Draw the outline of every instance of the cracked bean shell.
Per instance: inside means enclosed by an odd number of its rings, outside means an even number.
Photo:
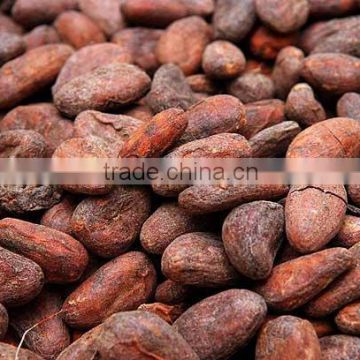
[[[236,208],[230,212],[224,222],[222,232],[222,238],[226,253],[231,263],[239,273],[254,280],[264,279],[270,275],[275,257],[281,243],[284,227],[284,211],[282,206],[276,203],[265,201],[258,201],[249,203]]]
[[[293,248],[297,251],[303,253],[311,253],[323,248],[334,238],[339,231],[343,223],[345,216],[347,204],[347,196],[345,188],[340,185],[329,185],[327,186],[293,186],[290,191],[286,199],[285,211],[286,223],[286,232],[288,240]]]
[[[9,249],[34,261],[42,268],[47,282],[63,284],[76,281],[80,278],[88,263],[88,255],[84,247],[76,240],[72,237],[59,231],[40,225],[21,220],[10,218],[0,219],[0,246]]]
[[[112,192],[107,195],[100,197],[89,197],[83,200],[76,208],[73,213],[71,220],[71,225],[72,231],[79,240],[92,252],[99,256],[107,258],[115,257],[126,251],[133,243],[139,235],[141,227],[150,214],[150,195],[146,188],[140,187],[120,186],[116,186]]]
[[[225,250],[220,238],[213,234],[196,232],[183,235],[174,240],[166,249],[162,256],[161,263],[162,273],[168,278],[183,285],[194,285],[202,287],[220,287],[235,284],[239,277],[238,273],[230,263],[225,252]]]
[[[34,299],[41,292],[44,282],[44,275],[39,265],[29,259],[0,247],[0,302],[7,307],[12,307],[24,305]]]
[[[185,339],[202,360],[214,360],[227,358],[234,354],[250,340],[255,334],[265,319],[267,308],[264,299],[253,292],[247,290],[231,289],[219,293],[203,300],[191,307],[176,320],[173,326]]]
[[[257,286],[255,290],[264,297],[269,307],[282,311],[288,311],[296,309],[305,304],[313,298],[329,285],[335,278],[353,266],[354,262],[353,256],[351,252],[343,248],[334,248],[325,250],[312,254],[299,257],[281,264],[274,267],[270,277],[265,281]]]
[[[287,155],[288,158],[340,158],[359,157],[360,153],[360,122],[356,120],[348,118],[332,118],[313,125],[301,132],[293,141],[288,148]]]
[[[108,262],[99,269],[86,280],[66,299],[62,309],[65,322],[72,327],[79,328],[88,328],[99,324],[111,315],[117,312],[132,310],[136,309],[142,304],[147,302],[153,294],[156,284],[156,272],[154,267],[149,258],[144,253],[132,251],[120,256]]]
[[[114,111],[132,103],[143,96],[150,86],[150,79],[146,73],[133,65],[122,63],[113,63],[108,65],[97,68],[97,69],[73,79],[56,91],[54,95],[54,103],[59,110],[70,117],[74,117],[84,110]]]
[[[135,360],[159,359],[174,360],[200,360],[194,351],[177,331],[158,316],[144,311],[134,311],[132,312],[124,312],[113,315],[102,325],[103,331],[99,337],[97,343],[98,352],[101,358],[112,360],[118,359]]]
[[[321,351],[318,337],[312,325],[309,321],[293,316],[280,316],[268,322],[261,329],[257,340],[256,349],[256,360],[320,360]]]

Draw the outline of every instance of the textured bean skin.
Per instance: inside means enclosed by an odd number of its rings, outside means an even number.
[[[256,287],[256,291],[260,293],[265,299],[268,305],[272,308],[284,311],[295,309],[303,305],[313,298],[325,288],[338,276],[353,266],[354,260],[351,252],[342,248],[333,248],[297,258],[275,266],[271,275],[264,283]]]
[[[205,218],[201,217],[192,216],[182,209],[175,203],[168,203],[159,207],[144,223],[141,230],[140,237],[141,245],[147,252],[157,254],[162,254],[170,243],[178,237],[186,233],[194,232],[198,231],[205,230],[206,224]]]
[[[147,189],[139,187],[118,186],[110,193],[102,197],[89,197],[82,201],[76,208],[71,219],[71,225],[72,231],[81,242],[90,250],[97,255],[102,257],[109,258],[117,256],[125,252],[133,243],[139,234],[142,224],[146,220],[150,213],[150,197]]]
[[[357,300],[360,296],[360,288],[359,284],[360,272],[360,244],[356,244],[349,249],[349,250],[353,257],[355,262],[354,266],[346,273],[337,279],[318,296],[308,303],[305,310],[307,314],[313,317],[324,317],[330,314],[351,302]]]
[[[191,75],[186,78],[187,82],[190,86],[191,90],[196,93],[203,93],[207,94],[212,95],[216,94],[219,91],[217,90],[215,81],[211,79],[204,74],[194,74],[196,75]]]
[[[0,248],[0,272],[1,276],[0,289],[0,302],[6,306],[20,306],[29,302],[39,294],[44,284],[44,275],[40,267],[32,261],[24,257],[11,252],[3,248]]]
[[[258,73],[247,72],[242,75],[236,79],[232,81],[228,87],[228,92],[232,95],[236,97],[245,104],[249,103],[273,98],[275,89],[272,79],[262,74]]]
[[[219,287],[234,284],[239,276],[228,260],[223,245],[218,237],[209,233],[199,233],[191,233],[183,235],[174,240],[166,249],[162,256],[161,265],[162,271],[165,276],[170,279],[184,285],[195,285],[205,287]]]
[[[287,157],[292,158],[304,158],[308,157],[313,158],[339,158],[358,157],[360,150],[359,133],[360,135],[360,124],[355,120],[347,118],[333,118],[313,125],[300,133],[293,141],[290,145],[287,152]]]
[[[115,44],[107,43],[103,43],[99,44],[95,44],[87,46],[75,52],[66,62],[63,68],[62,68],[52,89],[54,95],[64,84],[65,84],[75,78],[93,71],[100,67],[108,65],[112,63],[131,63],[133,60],[131,53],[127,50]]]
[[[0,305],[0,340],[2,340],[6,334],[8,329],[8,324],[9,320],[7,311],[5,307],[1,304]]]
[[[284,156],[288,147],[295,137],[301,132],[301,128],[296,122],[290,121],[284,121],[284,122],[274,125],[263,130],[256,134],[250,138],[249,143],[252,149],[252,154],[254,158],[264,158],[271,157]]]
[[[102,358],[112,360],[118,359],[137,360],[146,360],[152,358],[174,360],[180,359],[189,360],[198,360],[199,358],[177,331],[156,315],[142,311],[116,313],[104,323],[102,335],[98,338],[98,352]]]
[[[75,209],[77,204],[74,198],[67,196],[60,203],[55,205],[46,211],[41,218],[40,224],[47,227],[52,228],[61,232],[71,235],[72,233],[71,227],[70,223],[72,214]]]
[[[53,159],[72,158],[106,158],[112,155],[112,150],[108,142],[107,142],[101,138],[94,136],[89,136],[85,138],[72,138],[62,143],[55,151],[53,155]],[[102,195],[110,192],[113,186],[106,184],[62,184],[62,188],[70,192],[75,193],[95,195]]]
[[[164,154],[176,141],[185,131],[188,121],[183,114],[183,110],[174,108],[170,108],[156,115],[150,121],[145,123],[141,126],[132,134],[124,145],[120,152],[120,157],[124,158],[135,157],[143,158],[141,157],[155,158]]]
[[[0,122],[0,131],[15,130],[21,129],[26,130],[33,130],[38,132],[44,137],[48,147],[49,154],[51,155],[60,144],[73,136],[73,123],[70,121],[62,117],[54,105],[49,103],[39,103],[35,104],[15,107],[14,109],[7,113],[5,117]]]
[[[80,285],[66,300],[63,306],[64,318],[65,322],[69,325],[76,328],[85,328],[99,324],[108,317],[113,314],[120,311],[134,310],[140,305],[148,300],[153,293],[156,283],[156,272],[151,262],[143,253],[137,252],[129,252],[109,262],[104,265]]]
[[[349,360],[358,359],[360,355],[360,339],[354,336],[340,335],[330,336],[324,337],[320,339],[321,351],[321,360]]]
[[[8,185],[0,186],[0,208],[13,213],[20,214],[34,212],[40,210],[47,209],[58,203],[61,199],[61,191],[58,187],[50,185],[49,186],[43,185],[36,186],[30,185],[24,186]]]
[[[172,325],[173,323],[186,309],[185,305],[181,304],[177,304],[173,305],[158,303],[151,303],[149,304],[144,304],[139,307],[138,310],[149,312],[154,314],[158,316],[168,323],[168,324]]]
[[[58,356],[57,360],[87,360],[93,357],[98,355],[97,350],[97,341],[102,331],[102,325],[98,325],[84,334],[78,339],[73,342],[70,346],[63,350],[59,356]]]
[[[338,233],[336,238],[336,242],[340,244],[341,246],[349,248],[359,242],[360,242],[360,218],[355,216],[350,215],[346,215],[343,224]]]
[[[288,118],[298,122],[301,125],[305,127],[313,125],[313,124],[321,121],[326,120],[327,116],[325,111],[321,103],[316,100],[314,93],[312,89],[308,84],[302,83],[297,83],[291,90],[287,98],[285,109],[285,113]]]
[[[356,184],[350,184],[348,187],[348,193],[350,198],[355,204],[355,205],[359,206],[360,202],[360,186]]]
[[[262,298],[253,292],[246,290],[233,289],[219,293],[204,300],[194,305],[176,320],[174,324],[175,329],[183,336],[198,355],[200,359],[212,360],[226,358],[230,356],[247,343],[254,335],[265,318],[267,310],[266,304]]]
[[[163,30],[138,27],[133,28],[126,28],[114,34],[112,41],[131,54],[134,64],[149,73],[155,72],[160,65],[155,53],[156,47],[159,39],[163,32]]]
[[[337,106],[337,112],[338,116],[351,118],[356,120],[360,120],[360,94],[356,93],[345,93],[339,100]]]
[[[108,142],[112,150],[111,151],[116,157],[121,150],[124,144],[129,138],[143,123],[143,121],[124,115],[116,115],[103,113],[96,111],[89,110],[81,113],[76,117],[74,124],[74,137],[99,136],[107,142]]]
[[[285,196],[288,192],[289,188],[284,185],[250,185],[228,186],[223,187],[212,185],[206,185],[202,186],[192,186],[182,192],[179,196],[179,205],[187,211],[194,214],[205,214],[230,209],[247,202],[259,200],[271,200]]]
[[[257,14],[263,22],[278,32],[283,33],[288,33],[297,30],[304,25],[308,17],[310,8],[307,0],[272,0],[264,2],[260,0],[255,0]]]
[[[154,113],[158,113],[169,108],[179,108],[186,110],[196,102],[194,95],[186,81],[184,74],[179,67],[173,64],[165,64],[160,67],[155,74],[151,85],[151,89],[146,98],[147,105],[151,108]]]
[[[59,44],[47,45],[28,51],[23,55],[5,64],[0,70],[0,109],[6,109],[14,106],[31,95],[41,90],[53,82],[67,59],[73,52],[72,48],[66,45]]]
[[[213,21],[215,30],[215,37],[218,39],[224,39],[232,42],[237,43],[244,39],[254,25],[256,19],[255,8],[253,0],[217,0]]]
[[[186,300],[191,289],[187,286],[182,285],[168,279],[157,286],[154,297],[157,302],[168,304],[177,304],[181,303]]]
[[[293,186],[286,200],[285,212],[286,220],[286,231],[287,237],[290,243],[298,252],[305,253],[314,252],[325,247],[335,236],[339,232],[345,217],[347,201],[347,196],[345,188],[341,185],[333,186],[320,186],[316,187],[302,186]]]
[[[25,343],[28,348],[45,359],[56,359],[59,354],[70,344],[70,335],[59,314],[43,322],[29,333],[25,339]],[[43,290],[40,294],[34,301],[27,305],[11,312],[11,326],[21,338],[27,329],[60,311],[62,304],[62,300],[60,295],[54,292]]]
[[[223,223],[222,236],[226,253],[232,265],[243,275],[255,280],[267,278],[270,274],[273,266],[274,259],[281,243],[284,227],[284,213],[282,205],[265,201],[259,201],[243,205],[232,210]]]
[[[304,61],[301,75],[310,85],[324,92],[330,92],[334,94],[341,95],[347,92],[360,92],[360,60],[359,58],[344,54],[326,53],[324,54],[320,53],[308,56]]]
[[[15,359],[17,351],[17,347],[4,343],[0,343],[0,360],[8,360]],[[43,358],[26,349],[21,349],[19,353],[19,357],[17,357],[21,360],[43,360]]]
[[[30,130],[11,130],[0,133],[0,158],[9,158],[13,157],[18,158],[42,158],[47,156],[48,151],[46,142],[42,135],[34,131]]]
[[[202,60],[202,66],[206,74],[210,77],[221,79],[229,79],[237,77],[245,68],[246,59],[240,49],[235,46],[230,42],[218,40],[208,45],[205,49]]]
[[[248,139],[252,138],[255,135],[261,131],[274,125],[279,124],[286,120],[284,110],[285,112],[285,105],[283,101],[276,99],[271,99],[269,100],[265,100],[253,102],[249,103],[245,105],[246,117],[246,123],[241,133],[243,135]]]
[[[168,63],[173,63],[177,65],[181,68],[185,75],[190,75],[196,73],[200,66],[203,52],[210,39],[210,31],[206,22],[202,19],[196,16],[192,16],[184,19],[178,20],[171,24],[161,36],[157,45],[156,53],[159,61],[163,64]]]
[[[257,341],[256,350],[256,360],[320,360],[321,351],[320,348],[320,344],[315,331],[310,322],[294,316],[281,316],[268,322],[261,330]]]
[[[236,98],[229,95],[216,95],[201,101],[189,108],[187,112],[184,115],[187,120],[188,124],[186,129],[179,141],[179,143],[184,143],[222,133],[241,133],[246,126],[245,109],[242,103]]]
[[[304,55],[303,51],[293,46],[289,46],[282,49],[277,56],[276,61],[272,75],[272,79],[274,83],[275,91],[276,95],[280,97],[281,99],[285,99],[289,93],[292,87],[299,81],[302,68],[303,64]],[[296,120],[297,119],[289,118],[292,120]]]
[[[0,219],[0,245],[28,258],[40,265],[44,272],[46,281],[53,283],[67,283],[75,281],[79,279],[86,267],[88,262],[88,256],[86,251],[80,243],[70,236],[59,231],[39,225],[24,221],[10,218]]]
[[[339,311],[335,318],[336,326],[344,333],[354,335],[360,335],[360,306],[359,301],[356,302],[348,305]]]
[[[59,89],[54,95],[54,101],[57,108],[68,116],[73,117],[86,110],[111,111],[115,110],[132,103],[142,96],[148,89],[150,85],[150,79],[145,73],[133,65],[112,63],[91,72],[78,77],[70,81]]]

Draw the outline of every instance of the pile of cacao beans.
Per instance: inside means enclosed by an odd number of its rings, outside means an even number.
[[[116,185],[105,184],[22,185],[0,184],[0,360],[360,360],[360,184],[307,185],[277,184],[191,184]],[[360,149],[360,0],[1,0],[0,11],[0,158],[157,158],[174,159],[197,158],[215,159],[268,158],[359,158]]]

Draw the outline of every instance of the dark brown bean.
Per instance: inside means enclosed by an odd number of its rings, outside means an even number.
[[[0,131],[15,130],[21,129],[28,130],[33,130],[39,133],[44,137],[47,144],[49,155],[52,155],[56,148],[64,141],[72,137],[73,135],[73,123],[70,121],[63,118],[53,104],[47,103],[36,104],[16,107],[5,116],[0,122]]]
[[[202,67],[206,75],[213,78],[220,79],[229,79],[234,78],[238,76],[245,70],[245,66],[246,60],[244,55],[240,49],[228,41],[219,40],[209,44],[205,49],[202,60]]]
[[[194,351],[175,329],[168,324],[158,316],[144,311],[135,311],[133,312],[125,312],[114,315],[103,324],[103,332],[97,342],[98,352],[101,358],[108,359],[146,360],[151,358],[155,359],[180,360],[200,360]],[[124,334],[119,338],[119,333]]]
[[[50,360],[55,359],[66,347],[70,345],[70,335],[68,330],[62,320],[60,315],[53,316],[61,310],[62,302],[61,296],[57,293],[43,290],[38,297],[29,304],[23,307],[14,310],[10,313],[11,319],[11,326],[21,339],[25,331],[37,324],[41,323],[30,331],[25,338],[24,342],[30,350],[46,359]]]
[[[200,359],[207,360],[214,360],[229,357],[242,347],[253,337],[265,318],[267,310],[266,305],[262,297],[250,291],[246,290],[232,289],[207,298],[200,302],[194,305],[178,318],[174,324],[175,329],[182,335],[198,355]]]
[[[175,203],[169,203],[161,206],[146,220],[141,229],[140,237],[141,245],[147,252],[157,254],[162,254],[170,243],[180,236],[187,233],[205,230],[206,225],[206,221],[204,217],[193,216],[182,209]]]
[[[338,116],[351,118],[356,120],[360,120],[360,94],[356,93],[345,93],[339,100],[337,104],[337,112]]]
[[[282,206],[278,204],[266,201],[258,201],[249,203],[233,209],[224,221],[222,232],[222,238],[226,253],[231,263],[239,273],[249,278],[256,280],[267,278],[271,272],[276,254],[281,244],[284,228],[284,211]]]
[[[215,31],[215,37],[218,39],[222,39],[237,43],[244,39],[252,29],[256,19],[255,8],[253,0],[217,0],[213,19],[213,23]]]
[[[65,84],[79,76],[84,75],[93,71],[102,66],[108,65],[112,63],[131,63],[133,59],[131,54],[128,50],[114,44],[106,43],[100,43],[102,44],[89,45],[75,52],[67,61],[61,71],[52,90],[54,94]]]
[[[289,46],[282,49],[277,56],[276,61],[272,75],[272,79],[274,83],[275,92],[278,97],[285,100],[293,86],[299,82],[301,70],[302,70],[304,55],[303,51],[293,46]],[[290,117],[291,120],[297,120]]]
[[[309,321],[293,316],[280,316],[266,323],[262,328],[259,335],[256,346],[256,360],[320,360],[321,352],[319,340],[313,327]]]
[[[156,285],[156,273],[152,264],[145,254],[138,252],[129,252],[109,262],[104,265],[80,285],[66,300],[63,306],[64,318],[65,322],[69,325],[76,328],[85,328],[97,325],[113,314],[117,312],[137,309],[142,304],[146,302],[152,295]]]
[[[320,339],[321,351],[321,360],[351,360],[358,359],[360,355],[360,339],[354,336],[340,335],[334,335],[330,336],[324,337]]]
[[[192,92],[190,87],[186,81],[184,74],[179,67],[173,64],[168,64],[160,67],[154,76],[149,94],[146,97],[146,102],[155,114],[164,110],[175,107],[186,110],[196,102],[194,95]]]
[[[235,284],[239,277],[239,275],[229,262],[220,238],[210,233],[199,233],[191,233],[183,235],[174,240],[166,249],[163,254],[161,262],[162,273],[168,278],[178,283],[185,285],[194,285],[202,287],[220,287]]]
[[[112,41],[125,50],[130,53],[135,64],[144,70],[150,73],[155,72],[160,65],[156,57],[155,50],[159,39],[163,32],[162,30],[137,27],[138,28],[126,28],[114,34]]]
[[[23,55],[5,64],[0,70],[0,109],[6,109],[14,106],[31,95],[45,88],[53,82],[67,59],[72,54],[72,50],[69,46],[61,44],[55,44],[38,47],[27,52]]]
[[[88,264],[88,256],[86,251],[80,243],[70,236],[66,234],[56,230],[21,220],[9,218],[0,220],[0,245],[32,260],[38,264],[44,271],[46,281],[53,283],[66,283],[73,282],[79,279]]]
[[[179,196],[179,205],[190,213],[197,214],[205,214],[230,209],[245,203],[258,200],[273,200],[285,196],[288,192],[289,188],[284,185],[249,185],[227,186],[206,185],[202,186],[192,186],[182,192]]]
[[[54,95],[54,103],[59,110],[69,116],[74,117],[84,110],[113,111],[130,104],[141,98],[148,89],[150,85],[150,78],[141,70],[137,67],[129,64],[121,63],[112,63],[73,79],[59,89]]]
[[[155,301],[167,304],[178,304],[183,302],[188,299],[190,293],[190,289],[188,286],[182,285],[173,281],[168,279],[157,286],[154,297]]]
[[[262,100],[269,99],[273,99],[275,91],[273,81],[268,76],[258,73],[248,72],[234,80],[229,84],[228,88],[228,92],[232,95],[236,97],[245,104]]]
[[[212,95],[216,94],[218,92],[217,85],[212,79],[209,79],[206,75],[202,74],[196,74],[194,75],[188,76],[186,79],[192,91],[196,93],[203,93],[207,94]]]
[[[327,16],[339,17],[348,13],[356,9],[356,0],[340,0],[342,1],[336,0],[308,0],[310,7],[310,15],[317,17],[329,17]]]
[[[88,45],[105,42],[105,36],[96,22],[95,22],[81,12],[73,11],[66,11],[59,15],[54,23],[55,28],[63,42],[67,43],[77,49],[81,48]]]
[[[306,22],[308,18],[310,7],[307,0],[269,0],[265,2],[261,0],[255,0],[257,14],[264,23],[272,28],[276,31],[282,33],[289,33],[302,27]]]
[[[11,307],[24,305],[36,297],[40,292],[44,283],[44,275],[40,267],[33,261],[0,247],[0,272],[1,276],[0,289],[0,301],[3,305]]]
[[[1,304],[0,305],[0,340],[2,340],[5,336],[7,332],[8,328],[9,319],[7,311],[5,307]]]
[[[20,158],[43,158],[47,156],[48,150],[46,142],[43,136],[37,132],[32,130],[8,130],[0,133],[0,158],[9,158],[13,157]]]
[[[340,248],[332,248],[297,258],[275,266],[270,276],[264,283],[257,286],[255,290],[264,297],[269,307],[283,311],[293,310],[305,304],[319,293],[331,283],[334,279],[345,271],[352,267],[354,263],[352,253],[346,249]]]
[[[272,126],[261,131],[255,135],[251,139],[250,137],[249,143],[252,149],[252,156],[255,158],[263,158],[280,157],[285,155],[289,145],[297,135],[301,132],[301,128],[299,126],[296,122],[289,121],[285,121],[281,123],[273,126]]]
[[[301,125],[305,127],[310,126],[318,122],[326,120],[327,116],[325,111],[323,107],[320,102],[316,100],[314,93],[312,89],[308,84],[304,83],[297,83],[291,90],[287,98],[285,106],[285,113],[288,119],[291,119],[298,122]]]
[[[185,75],[195,74],[200,66],[203,52],[206,46],[209,42],[211,33],[208,24],[202,19],[196,16],[192,16],[184,19],[178,20],[171,24],[161,36],[157,45],[156,53],[159,61],[163,64],[168,63],[173,63],[177,65],[181,68]]]
[[[91,197],[84,200],[77,206],[72,216],[71,223],[72,231],[81,242],[90,250],[97,255],[105,258],[118,256],[126,251],[133,243],[139,235],[141,227],[150,214],[150,196],[147,189],[139,187],[120,186],[116,186],[112,192],[105,196],[101,197]]]
[[[0,41],[1,45],[0,52],[0,66],[13,59],[25,52],[26,48],[26,45],[22,37],[16,34],[4,32],[0,32]]]

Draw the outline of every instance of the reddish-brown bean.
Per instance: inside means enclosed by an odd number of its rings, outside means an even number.
[[[360,355],[360,340],[358,337],[345,335],[334,335],[330,336],[324,337],[320,339],[321,351],[321,360],[351,360],[358,359]]]
[[[18,353],[17,347],[15,346],[4,343],[0,343],[0,360],[8,360],[15,359],[17,354],[18,354],[18,359],[21,360],[44,360],[43,358],[30,351],[31,350],[21,349]]]
[[[337,104],[337,115],[340,117],[346,117],[351,118],[356,120],[360,120],[360,94],[356,93],[345,93],[339,100]]]
[[[59,43],[60,41],[59,35],[53,26],[45,25],[41,25],[36,27],[31,31],[24,36],[24,40],[26,44],[27,50],[28,50],[45,45]]]
[[[184,304],[177,304],[173,305],[158,303],[151,303],[149,304],[143,304],[139,306],[138,310],[149,312],[154,314],[158,316],[168,323],[168,324],[172,325],[177,318],[186,310],[186,308]]]
[[[163,303],[172,305],[173,304],[178,304],[183,302],[188,299],[190,293],[190,289],[188,286],[182,285],[171,280],[168,279],[157,286],[154,297],[155,301]]]
[[[1,45],[0,52],[0,66],[24,53],[26,49],[26,45],[22,37],[14,33],[0,32],[0,41]]]

